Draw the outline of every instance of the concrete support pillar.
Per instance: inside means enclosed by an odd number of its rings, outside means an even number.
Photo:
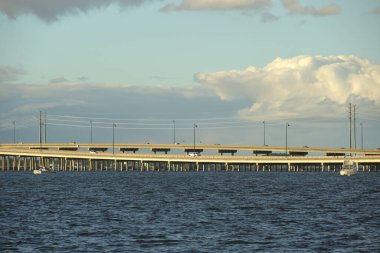
[[[20,165],[21,160],[21,157],[15,157],[17,164],[17,171],[20,171],[20,167],[21,163]]]
[[[14,155],[12,158],[12,170],[15,171],[16,164],[16,160]]]

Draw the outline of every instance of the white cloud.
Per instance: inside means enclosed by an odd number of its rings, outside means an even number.
[[[299,2],[298,0],[282,0],[283,5],[291,14],[300,15],[324,16],[326,16],[340,14],[340,8],[338,5],[334,5],[334,4],[324,6],[319,9],[316,8],[311,6],[302,6]]]
[[[159,10],[164,11],[180,11],[209,10],[224,10],[222,11],[232,10],[255,9],[265,7],[271,4],[271,0],[182,0],[181,4],[167,4]]]
[[[73,14],[82,12],[84,13],[90,10],[98,8],[104,8],[112,4],[117,4],[123,8],[133,6],[137,6],[149,1],[149,0],[79,0],[72,1],[64,0],[2,0],[0,3],[0,12],[2,12],[10,18],[15,18],[19,15],[26,14],[33,14],[46,22],[50,22],[58,20],[59,17],[69,14]]]
[[[233,70],[210,73],[199,73],[195,75],[195,79],[202,84],[212,89],[223,100],[230,100],[249,99],[252,103],[250,107],[241,109],[240,114],[247,117],[258,116],[268,119],[330,116],[334,117],[339,112],[344,113],[344,108],[348,102],[353,101],[361,105],[380,107],[380,66],[354,56],[312,56],[303,55],[287,59],[278,58],[263,68],[249,67],[244,70]]]

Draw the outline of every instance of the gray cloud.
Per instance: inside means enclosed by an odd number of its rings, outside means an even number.
[[[380,15],[380,7],[375,8],[372,12],[372,13],[376,15]]]
[[[263,23],[267,23],[271,22],[276,21],[280,18],[279,17],[274,15],[273,14],[268,12],[265,12],[261,14],[261,20]]]
[[[182,2],[178,4],[167,4],[159,10],[164,12],[177,11],[185,11],[208,10],[212,10],[223,11],[234,10],[257,9],[271,5],[271,0],[207,0],[209,1],[201,0],[182,0]]]
[[[22,68],[18,68],[7,66],[0,66],[0,84],[6,82],[12,81],[16,81],[19,77],[21,75],[27,74],[26,73]]]
[[[35,141],[32,131],[38,129],[37,123],[39,111],[46,111],[48,115],[48,141],[88,141],[87,128],[79,127],[60,126],[60,123],[78,125],[78,122],[52,122],[51,115],[56,114],[90,117],[115,118],[115,123],[121,123],[116,119],[154,118],[154,121],[149,120],[143,121],[148,125],[143,127],[148,127],[153,122],[160,120],[159,124],[151,127],[156,128],[169,128],[165,129],[136,130],[130,129],[139,126],[130,125],[120,126],[116,129],[118,141],[131,142],[167,142],[172,140],[172,120],[176,120],[177,128],[189,128],[190,130],[177,131],[178,142],[193,140],[191,128],[194,121],[200,118],[204,120],[210,117],[233,116],[238,108],[242,106],[241,101],[227,102],[221,100],[208,88],[197,85],[190,87],[174,86],[135,86],[120,84],[99,84],[87,82],[68,81],[64,83],[44,84],[19,84],[15,85],[5,84],[3,88],[9,90],[8,96],[0,99],[0,141],[8,140],[9,134],[1,124],[7,125],[14,120],[19,128],[18,132],[25,132],[25,138],[19,138],[22,142]],[[107,141],[109,130],[105,129],[94,128],[94,141]],[[208,134],[207,130],[203,130],[203,142],[207,137],[209,142],[214,143],[210,138],[217,138],[216,133]],[[29,116],[34,116],[34,120],[28,120],[28,124],[22,124]],[[202,129],[200,125],[198,136],[201,136]],[[25,125],[22,130],[21,125]]]
[[[320,16],[324,16],[335,15],[340,13],[340,7],[336,5],[332,5],[334,4],[324,6],[319,9],[316,8],[311,6],[302,6],[299,2],[298,0],[282,0],[283,5],[289,12],[290,13],[296,15],[303,15]]]
[[[62,77],[57,77],[59,78],[54,78],[50,80],[50,83],[63,83],[68,81],[66,78]]]
[[[104,8],[110,5],[114,4],[118,4],[122,8],[130,7],[134,6],[138,6],[146,2],[150,2],[152,0],[31,0],[2,0],[0,3],[0,11],[10,18],[13,19],[20,15],[27,14],[31,14],[35,15],[46,22],[52,22],[57,20],[62,16],[80,13],[85,13],[90,10],[95,9]]]

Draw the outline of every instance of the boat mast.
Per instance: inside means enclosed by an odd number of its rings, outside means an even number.
[[[353,122],[354,126],[353,124],[354,132],[354,146],[355,150],[357,148],[356,141],[356,105],[354,105],[353,108]]]
[[[43,143],[42,142],[42,112],[40,111],[39,126],[39,144]]]
[[[349,146],[350,150],[352,148],[352,144],[351,139],[352,135],[351,131],[352,133],[352,113],[351,109],[352,105],[353,104],[349,103]]]

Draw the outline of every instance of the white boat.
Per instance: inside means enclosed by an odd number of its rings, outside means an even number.
[[[352,160],[346,159],[345,159],[343,163],[342,169],[340,171],[340,175],[343,176],[349,176],[357,174],[358,170],[356,163],[355,164]]]
[[[40,167],[40,168],[33,170],[33,174],[37,175],[45,173],[48,173],[49,171],[48,169],[44,167]]]

